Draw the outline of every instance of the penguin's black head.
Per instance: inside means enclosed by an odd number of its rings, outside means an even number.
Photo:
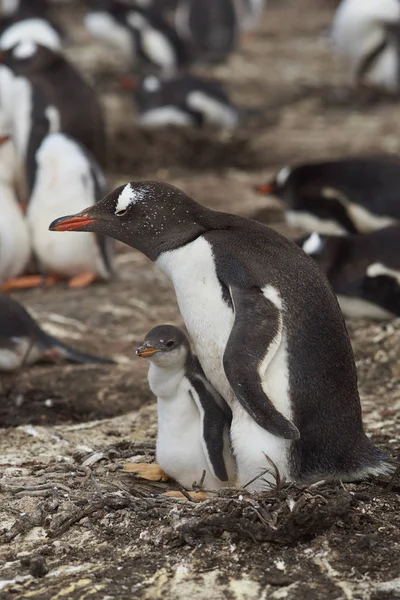
[[[292,170],[289,166],[285,166],[281,168],[271,181],[268,183],[255,186],[255,191],[261,194],[269,195],[272,194],[281,197],[283,194],[286,188],[290,185],[292,177]]]
[[[3,52],[1,56],[1,63],[8,67],[17,75],[28,76],[32,74],[41,72],[49,68],[52,68],[55,64],[64,60],[61,54],[55,49],[51,49],[32,40],[25,40],[19,42],[9,49]]]
[[[61,217],[50,224],[50,231],[82,231],[99,233],[126,243],[142,252],[152,260],[156,260],[161,253],[177,248],[201,235],[208,228],[206,224],[208,211],[174,186],[154,181],[144,181],[140,182],[131,182],[116,189],[94,205],[76,215]]]
[[[190,352],[190,347],[188,339],[182,330],[172,325],[161,325],[155,327],[148,333],[144,342],[141,346],[137,348],[136,353],[139,357],[147,358],[151,358],[157,365],[167,367],[181,367],[185,364],[187,357]]]

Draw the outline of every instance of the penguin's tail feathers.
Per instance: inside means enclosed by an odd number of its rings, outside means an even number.
[[[57,361],[58,360],[63,359],[76,364],[116,364],[115,360],[101,357],[80,351],[51,336],[46,336],[46,344],[45,355],[48,359]]]

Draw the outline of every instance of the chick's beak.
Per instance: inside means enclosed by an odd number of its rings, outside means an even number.
[[[95,221],[95,219],[86,214],[78,214],[69,216],[61,217],[55,220],[50,224],[49,229],[52,231],[78,231],[82,230],[89,225],[93,224]]]
[[[136,352],[137,356],[147,358],[152,356],[156,353],[160,351],[160,348],[156,348],[148,345],[147,344],[143,344],[143,345],[137,348]]]

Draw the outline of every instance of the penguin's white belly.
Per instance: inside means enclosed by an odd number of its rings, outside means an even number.
[[[234,322],[234,313],[223,300],[221,287],[217,277],[211,246],[202,236],[179,249],[165,253],[157,259],[157,265],[171,277],[175,287],[178,303],[187,328],[196,348],[196,352],[208,379],[230,405],[233,415],[231,430],[232,444],[237,463],[239,481],[242,486],[269,465],[264,453],[275,463],[282,477],[289,478],[288,450],[291,443],[271,434],[256,424],[239,403],[225,375],[223,364],[223,356]],[[263,374],[263,387],[278,410],[290,420],[291,416],[289,396],[288,372],[286,343],[283,341]],[[260,479],[249,488],[255,490],[267,487]],[[275,476],[268,474],[264,477],[273,484]]]
[[[204,487],[214,489],[220,488],[222,484],[211,472],[204,453],[201,435],[201,419],[199,411],[189,394],[190,382],[184,377],[174,396],[167,398],[158,398],[158,433],[156,451],[156,461],[168,475],[176,480],[185,487],[190,488],[194,482],[199,483],[202,477],[203,471],[206,471]]]
[[[176,250],[164,253],[158,258],[156,264],[172,278],[180,310],[191,338],[195,346],[196,352],[207,378],[230,405],[235,397],[223,370],[223,356],[234,322],[234,314],[231,308],[223,301],[221,285],[218,280],[211,246],[202,236],[194,241]]]
[[[10,278],[21,275],[29,262],[31,251],[30,237],[27,223],[18,204],[17,200],[10,185],[0,182],[0,195],[2,207],[0,213],[0,283]]]
[[[61,235],[48,229],[50,223],[61,215],[75,212],[72,201],[68,206],[55,202],[51,205],[42,202],[39,194],[36,202],[34,197],[28,208],[27,216],[31,232],[33,248],[36,255],[45,271],[52,274],[56,274],[65,277],[73,277],[82,273],[94,273],[103,278],[107,278],[107,273],[95,235],[91,233],[84,234],[76,232],[68,232]],[[76,211],[82,210],[85,206],[80,206]],[[53,192],[57,196],[57,189]]]

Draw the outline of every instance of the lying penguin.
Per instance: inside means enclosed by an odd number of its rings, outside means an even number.
[[[4,284],[8,279],[17,277],[25,271],[31,256],[31,247],[29,227],[19,204],[16,191],[17,161],[13,144],[7,136],[1,136],[0,141],[0,201],[1,205],[0,214],[0,284]]]
[[[217,127],[234,127],[238,124],[239,116],[239,111],[229,100],[226,94],[217,82],[213,80],[185,74],[172,79],[163,80],[155,75],[148,75],[136,86],[134,80],[124,79],[125,86],[133,89],[134,97],[139,109],[139,124],[148,127],[157,127],[170,125],[197,126],[209,125]]]
[[[336,236],[320,235],[315,232],[297,241],[304,251],[314,259],[327,276],[338,298],[342,311],[346,317],[381,319],[390,319],[400,316],[400,259],[399,255],[400,241],[400,224],[364,234],[345,236]]]
[[[0,294],[0,371],[9,372],[42,361],[55,361],[63,359],[75,363],[85,363],[114,364],[114,361],[81,352],[72,348],[43,331],[22,305],[10,297]]]
[[[346,158],[283,167],[271,182],[255,188],[259,193],[274,194],[286,203],[286,219],[289,225],[317,233],[338,235],[369,232],[392,224],[400,220],[400,158],[394,155],[382,155]]]
[[[203,471],[206,472],[203,484],[206,489],[214,489],[233,484],[235,477],[235,468],[229,442],[229,427],[231,419],[231,411],[222,398],[208,382],[197,358],[191,352],[189,342],[182,330],[170,325],[162,325],[154,328],[148,333],[144,342],[136,351],[137,356],[150,359],[148,378],[151,391],[157,396],[158,410],[158,431],[156,451],[156,460],[163,472],[187,488],[191,488],[194,482],[201,482]],[[133,464],[125,467],[126,472],[142,473],[145,478],[157,472],[159,466]]]
[[[248,489],[259,490],[266,486],[260,476],[269,464],[266,455],[286,480],[309,482],[324,479],[356,480],[393,470],[385,457],[370,441],[363,428],[356,370],[349,336],[335,296],[326,278],[316,264],[298,246],[270,228],[249,219],[212,210],[200,205],[177,188],[157,181],[135,181],[119,187],[95,205],[73,216],[60,217],[49,226],[52,231],[87,231],[109,235],[141,251],[170,277],[174,285],[180,310],[206,377],[232,409],[231,439],[241,485],[251,482]],[[272,472],[263,476],[271,483],[277,479]]]
[[[400,88],[399,36],[398,32],[400,20],[400,3],[396,0],[343,0],[337,10],[332,27],[332,38],[334,50],[347,64],[350,77],[355,84],[364,84],[380,88],[390,92],[397,92]]]
[[[11,48],[22,41],[30,40],[41,44],[56,51],[60,50],[62,46],[62,40],[58,32],[47,20],[38,18],[29,18],[9,25],[0,35],[0,49],[4,51]]]

